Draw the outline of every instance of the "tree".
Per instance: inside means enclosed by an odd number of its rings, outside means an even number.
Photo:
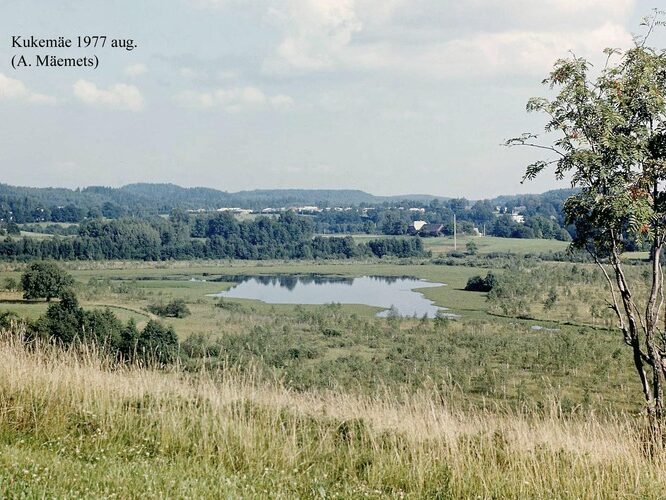
[[[59,296],[66,290],[72,287],[74,282],[72,277],[66,272],[53,263],[47,262],[35,262],[30,265],[28,269],[22,276],[21,283],[25,299],[31,299],[44,298],[48,301],[55,297]]]
[[[466,250],[469,255],[476,255],[478,252],[478,247],[475,242],[470,240],[466,244]]]
[[[138,338],[136,344],[136,351],[144,356],[144,359],[149,362],[156,361],[163,363],[171,362],[175,357],[178,346],[178,338],[172,326],[166,326],[154,320],[150,320],[143,329]]]
[[[588,61],[575,55],[557,61],[544,83],[558,91],[554,99],[534,98],[527,103],[527,112],[540,112],[547,116],[546,132],[557,136],[547,143],[530,133],[508,141],[507,144],[531,147],[550,153],[548,158],[538,160],[527,167],[524,180],[531,180],[550,165],[554,165],[556,178],[560,180],[570,176],[572,186],[581,190],[566,200],[564,207],[566,223],[574,225],[576,233],[571,246],[588,252],[602,271],[607,281],[609,307],[615,314],[625,343],[632,349],[634,365],[638,376],[654,436],[661,438],[664,413],[664,377],[666,373],[666,326],[663,322],[664,278],[660,262],[666,237],[666,58],[666,51],[647,46],[648,37],[662,22],[663,12],[656,11],[642,23],[648,33],[627,50],[606,49],[606,66],[594,77]],[[644,291],[639,280],[631,280],[625,271],[621,256],[628,242],[633,240],[645,241],[650,247],[649,287]]]

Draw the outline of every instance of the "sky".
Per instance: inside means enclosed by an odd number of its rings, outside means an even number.
[[[603,47],[629,48],[642,18],[656,5],[642,0],[295,0],[58,0],[0,0],[0,182],[14,185],[72,187],[95,185],[118,186],[135,182],[169,182],[185,186],[204,186],[230,191],[261,188],[353,188],[381,195],[422,193],[475,199],[568,186],[547,173],[537,180],[520,185],[525,166],[543,153],[500,146],[505,139],[543,128],[543,117],[525,113],[527,98],[549,94],[541,84],[555,60],[571,51],[600,65]],[[107,35],[105,48],[12,48],[12,36],[47,38],[62,36],[76,40],[78,35]],[[12,67],[13,56],[24,55],[29,63],[46,54],[62,57],[99,57],[99,67]],[[111,40],[134,40],[136,49],[110,48]],[[652,40],[657,45],[666,39],[660,32]]]

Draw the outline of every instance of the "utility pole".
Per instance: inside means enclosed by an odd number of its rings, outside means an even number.
[[[457,234],[456,219],[456,215],[454,212],[453,217],[453,222],[454,250],[455,252],[457,249]]]

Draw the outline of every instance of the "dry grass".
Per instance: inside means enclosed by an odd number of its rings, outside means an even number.
[[[353,497],[474,498],[512,497],[613,498],[661,497],[666,485],[666,469],[662,458],[647,459],[642,446],[640,416],[580,414],[563,419],[555,403],[545,415],[501,409],[471,411],[454,408],[434,389],[395,395],[387,392],[368,397],[336,392],[296,393],[276,383],[259,382],[263,378],[226,369],[213,373],[186,374],[176,367],[167,371],[114,366],[91,350],[66,352],[46,346],[29,349],[7,333],[0,346],[0,495],[10,497],[274,497],[347,498]]]

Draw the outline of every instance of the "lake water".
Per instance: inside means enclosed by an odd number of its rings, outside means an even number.
[[[441,283],[434,283],[412,278],[372,277],[368,276],[353,278],[281,275],[282,276],[242,276],[233,280],[239,282],[229,290],[213,295],[219,297],[249,299],[253,299],[272,304],[328,304],[332,303],[351,304],[361,304],[385,308],[377,316],[385,316],[395,313],[402,316],[435,317],[439,311],[447,310],[438,306],[418,292],[419,288],[446,286]]]

